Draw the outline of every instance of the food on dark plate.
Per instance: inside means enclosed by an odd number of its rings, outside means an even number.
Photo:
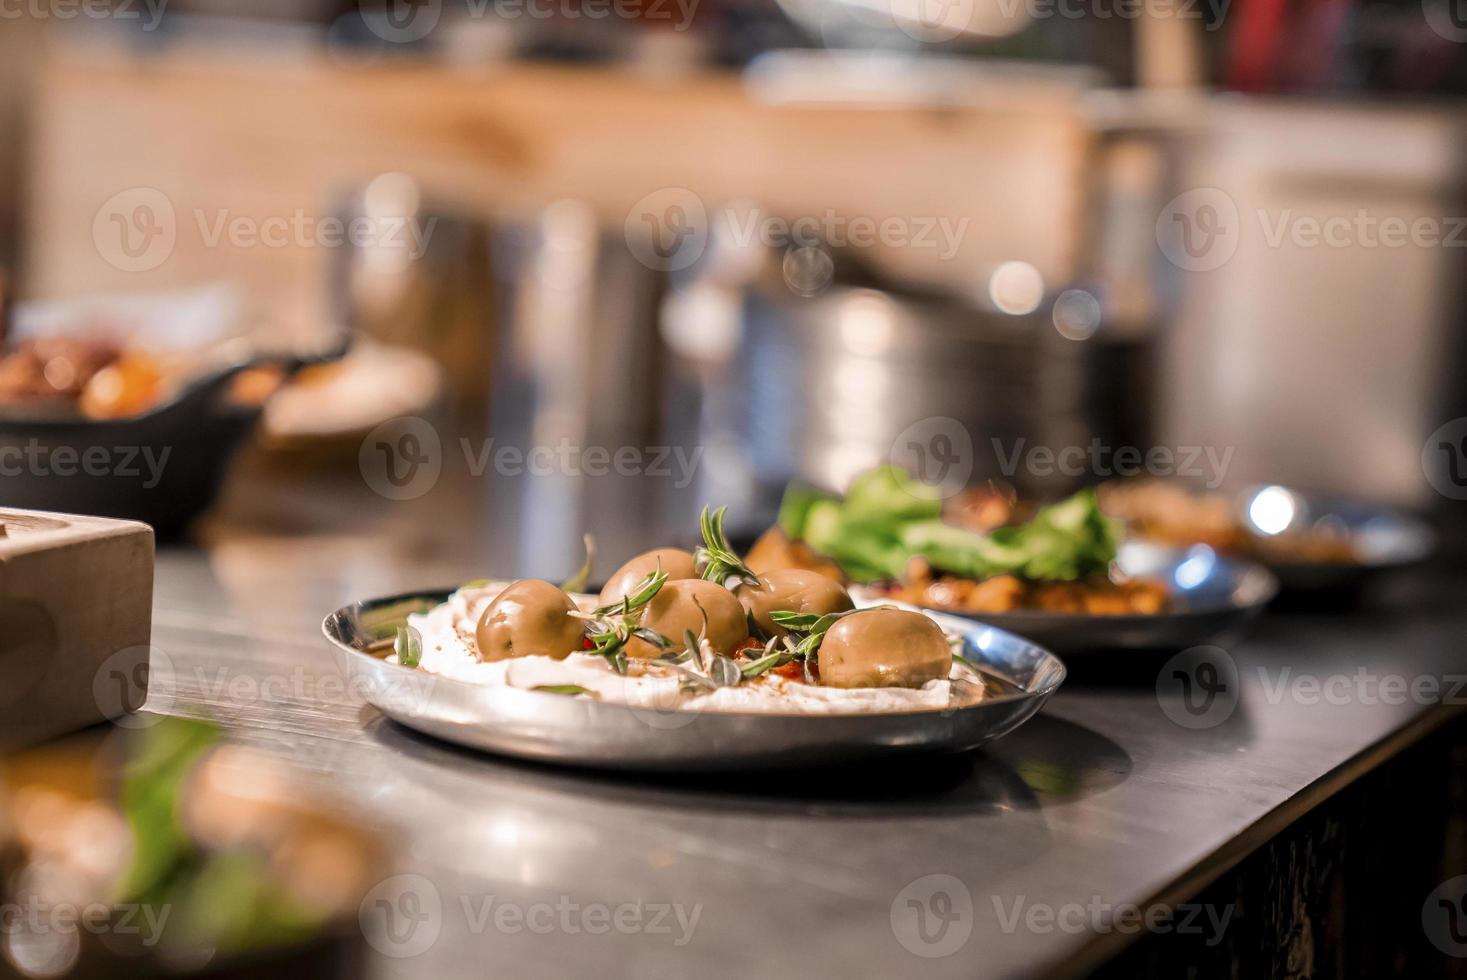
[[[1121,538],[1120,523],[1101,514],[1094,491],[1084,491],[1064,501],[1038,510],[1028,522],[982,531],[945,522],[942,503],[935,491],[899,468],[885,467],[857,476],[843,499],[792,486],[781,508],[779,532],[788,539],[803,542],[823,558],[836,562],[843,574],[878,593],[920,605],[969,613],[1005,613],[1023,610],[1094,615],[1153,614],[1166,610],[1170,593],[1163,583],[1122,578],[1113,565]]]
[[[189,378],[198,374],[201,367],[198,357],[182,353],[167,354],[126,348],[108,339],[70,336],[34,338],[16,343],[0,355],[0,409],[101,420],[124,418],[147,413],[180,389]],[[230,404],[255,407],[265,402],[285,381],[283,372],[276,366],[257,366],[238,373],[226,392]]]
[[[757,575],[729,545],[721,511],[704,512],[701,529],[704,543],[695,554],[666,548],[647,552],[620,568],[597,599],[574,595],[546,581],[472,582],[426,613],[410,613],[389,643],[396,663],[467,681],[646,706],[732,711],[832,713],[950,707],[956,697],[969,704],[983,695],[983,678],[952,646],[962,644],[923,613],[883,606],[858,610],[842,584],[812,571],[785,568]]]
[[[1205,544],[1223,552],[1251,555],[1267,563],[1349,564],[1361,560],[1348,529],[1325,518],[1303,528],[1268,528],[1269,534],[1249,525],[1236,501],[1223,494],[1197,490],[1175,481],[1139,479],[1106,483],[1097,489],[1101,507],[1107,515],[1124,521],[1136,537],[1179,546]]]
[[[485,611],[476,628],[477,652],[480,660],[491,661],[504,660],[515,656],[536,655],[561,659],[582,648],[584,624],[572,615],[578,610],[570,596],[553,584],[540,580],[520,580],[502,591]]]
[[[113,418],[148,410],[162,395],[164,370],[156,358],[142,352],[126,351],[110,341],[68,337],[27,339],[0,356],[0,407],[82,412],[88,418]]]

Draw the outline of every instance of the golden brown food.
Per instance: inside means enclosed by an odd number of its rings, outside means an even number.
[[[771,613],[778,611],[823,615],[851,610],[854,605],[849,595],[841,585],[820,573],[804,569],[790,568],[762,574],[757,585],[740,585],[736,591],[737,598],[767,635],[783,636],[788,632],[773,621]]]
[[[1246,544],[1246,536],[1231,502],[1223,495],[1196,492],[1183,485],[1160,480],[1138,480],[1105,483],[1097,491],[1101,508],[1107,515],[1124,520],[1137,536],[1163,543],[1183,546],[1202,542],[1218,550],[1241,550]]]
[[[95,419],[118,418],[141,414],[148,411],[161,401],[164,388],[164,374],[158,362],[149,355],[126,353],[91,377],[81,392],[78,404],[84,414]]]
[[[805,569],[817,572],[841,584],[846,584],[847,578],[835,562],[820,555],[802,541],[791,541],[778,527],[772,527],[757,539],[745,557],[745,564],[760,576],[786,569]]]
[[[891,608],[876,608],[852,614],[837,621],[825,635],[818,652],[819,681],[825,686],[841,688],[881,687],[919,687],[931,680],[946,678],[951,670],[952,652],[945,635],[935,622],[921,613]]]
[[[1156,614],[1165,610],[1170,593],[1163,583],[1139,579],[1115,581],[1102,577],[1089,578],[1077,582],[1027,581],[1007,574],[979,581],[948,575],[932,577],[930,573],[911,575],[908,580],[890,587],[888,595],[914,604],[961,612],[998,614],[1025,610],[1058,613],[1076,613],[1092,615],[1117,615]]]
[[[486,609],[477,626],[476,633],[478,656],[481,661],[498,661],[516,657],[538,655],[561,659],[582,648],[584,629],[582,621],[570,615],[576,608],[572,599],[554,584],[540,580],[522,580],[509,585]]]
[[[660,548],[642,553],[625,563],[609,578],[598,599],[599,605],[608,605],[621,599],[632,592],[639,583],[652,573],[660,569],[668,575],[668,582],[698,578],[693,555],[687,551],[675,548]]]
[[[1001,527],[1028,519],[1033,516],[1034,507],[1022,505],[1018,502],[1016,492],[1010,487],[1002,487],[990,483],[984,486],[970,488],[960,493],[945,505],[943,513],[945,520],[955,525],[986,533]]]
[[[655,631],[671,641],[673,651],[685,648],[684,634],[704,635],[714,650],[727,655],[748,638],[747,618],[743,606],[733,594],[717,583],[691,578],[667,582],[647,606],[640,625]],[[626,646],[628,656],[646,659],[655,658],[663,653],[652,644],[634,637]]]
[[[54,400],[75,400],[97,373],[116,361],[121,353],[115,345],[107,341],[78,338],[40,338],[20,342],[0,357],[0,404],[17,405]]]
[[[1249,539],[1253,554],[1266,562],[1277,564],[1346,564],[1361,560],[1347,531],[1331,529],[1326,526],[1313,528],[1304,533],[1293,533],[1271,537],[1253,534]]]

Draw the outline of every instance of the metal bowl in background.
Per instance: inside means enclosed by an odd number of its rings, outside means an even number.
[[[1279,578],[1284,590],[1303,592],[1354,588],[1381,574],[1425,561],[1436,550],[1437,536],[1430,524],[1404,511],[1385,506],[1314,496],[1276,484],[1248,489],[1237,499],[1238,518],[1248,536],[1254,557],[1268,566]],[[1319,533],[1337,536],[1352,551],[1349,560],[1308,560],[1302,555],[1295,557],[1279,545],[1292,535]]]
[[[1056,297],[1036,293],[1012,312],[955,297],[837,281],[809,298],[777,286],[748,289],[743,298],[740,347],[728,373],[708,383],[705,398],[725,405],[726,411],[704,414],[703,445],[740,445],[742,473],[724,474],[716,469],[725,456],[709,451],[707,470],[719,501],[751,501],[733,510],[754,524],[771,516],[785,485],[791,480],[839,492],[860,472],[887,462],[902,465],[924,479],[953,490],[988,480],[1004,481],[1028,496],[1058,496],[1083,477],[1029,465],[1031,450],[1089,446],[1094,439],[1110,446],[1146,445],[1150,419],[1148,343],[1096,334],[1100,305],[1091,296],[1089,334],[1074,340],[1057,330],[1056,319],[1081,291],[1068,291],[1057,312]]]

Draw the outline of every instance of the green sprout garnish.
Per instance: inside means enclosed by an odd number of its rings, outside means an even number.
[[[394,650],[401,665],[412,668],[419,667],[422,655],[422,640],[421,635],[416,628],[408,625],[402,625],[398,627],[394,646]]]
[[[731,583],[757,584],[758,580],[756,573],[746,565],[733,549],[727,538],[724,528],[726,508],[722,507],[712,511],[705,507],[700,516],[700,528],[704,543],[696,552],[697,565],[701,568],[701,578],[729,587]]]
[[[659,592],[668,579],[667,573],[659,569],[646,576],[628,595],[615,602],[598,607],[589,615],[586,634],[592,645],[592,653],[606,658],[618,674],[625,675],[629,666],[625,649],[627,644],[634,636],[664,650],[671,645],[669,640],[657,632],[639,625],[638,619],[641,612]]]

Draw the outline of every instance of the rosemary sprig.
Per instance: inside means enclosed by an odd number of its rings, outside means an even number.
[[[782,645],[780,640],[772,639],[766,643],[763,654],[757,659],[740,667],[744,679],[753,679],[771,670],[785,665],[795,659],[793,644],[786,640]]]
[[[800,662],[804,683],[814,684],[814,677],[811,665],[818,655],[819,647],[829,629],[852,610],[836,614],[820,615],[780,611],[772,612],[771,618],[791,633],[778,641],[771,639],[766,645],[762,657],[742,666],[742,673],[747,680],[792,662]]]
[[[793,627],[785,626],[793,632],[803,632],[806,634],[797,642],[796,651],[801,659],[810,659],[816,655],[825,635],[836,622],[855,611],[850,610],[844,612],[824,615],[817,618],[809,625],[807,630],[799,630]]]
[[[733,549],[727,538],[724,528],[726,509],[722,507],[712,511],[705,507],[700,516],[700,528],[704,543],[695,553],[696,564],[701,570],[701,578],[729,587],[733,584],[757,584],[758,576],[742,560]]]
[[[644,608],[656,595],[668,579],[667,573],[659,569],[645,576],[633,590],[621,599],[609,604],[597,607],[592,613],[593,617],[600,618],[612,615],[628,616]]]
[[[625,675],[629,666],[625,649],[627,644],[634,636],[664,650],[671,645],[668,639],[655,631],[639,625],[638,615],[657,594],[669,577],[660,568],[644,578],[631,593],[616,602],[598,607],[589,614],[572,613],[587,620],[586,636],[592,644],[592,653],[604,657],[618,674]]]

